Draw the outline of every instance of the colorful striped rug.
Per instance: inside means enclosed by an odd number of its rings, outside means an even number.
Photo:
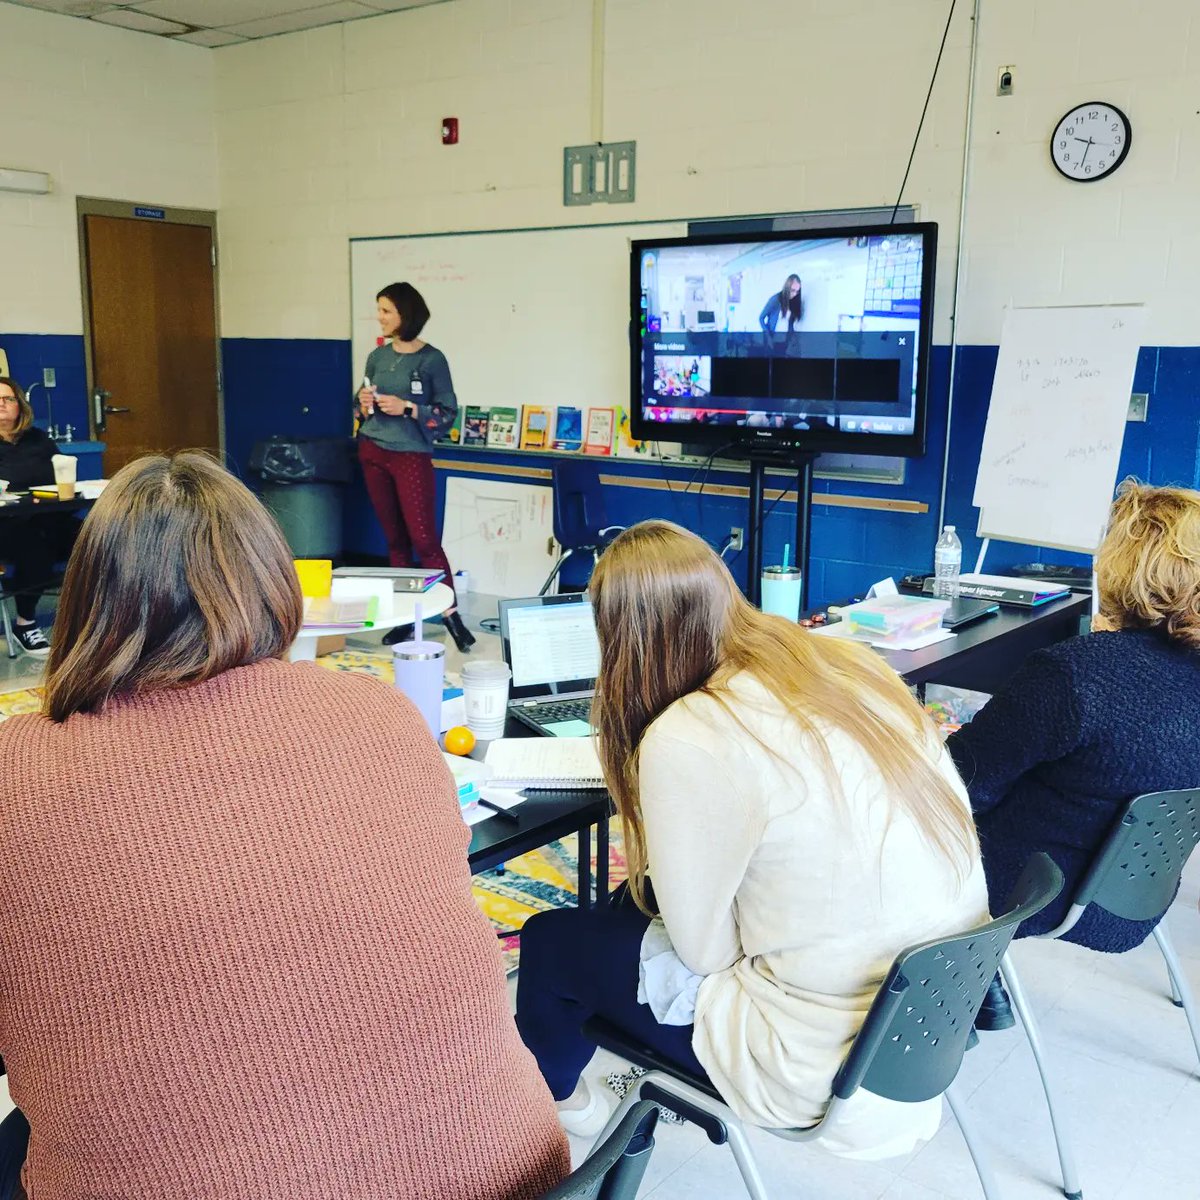
[[[500,940],[507,973],[516,971],[519,959],[519,938],[515,933],[532,913],[576,904],[577,897],[577,837],[573,835],[507,862],[502,873],[493,871],[474,877],[473,890],[476,901],[497,931],[507,934]],[[323,656],[316,661],[326,669],[364,672],[391,682],[392,660],[391,652],[351,649]],[[40,690],[28,688],[0,694],[0,719],[37,710],[40,704]],[[610,887],[614,887],[625,878],[625,857],[619,829],[614,822],[610,837]],[[593,872],[595,868],[595,849],[593,840]]]

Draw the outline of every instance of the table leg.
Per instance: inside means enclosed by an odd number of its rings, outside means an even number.
[[[578,905],[581,910],[589,910],[592,906],[591,833],[590,825],[585,825],[578,832]]]
[[[609,903],[609,818],[606,814],[597,824],[596,907],[606,907]]]

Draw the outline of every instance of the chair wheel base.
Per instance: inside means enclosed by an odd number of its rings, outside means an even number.
[[[1179,1008],[1183,1008],[1183,1003],[1179,1000],[1172,999],[1171,1002],[1175,1007]]]
[[[1067,1200],[1082,1200],[1083,1193],[1081,1189],[1073,1192],[1063,1192]]]

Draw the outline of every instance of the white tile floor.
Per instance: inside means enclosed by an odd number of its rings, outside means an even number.
[[[1165,967],[1153,941],[1124,956],[1097,955],[1067,944],[1022,941],[1013,952],[1041,1026],[1046,1053],[1056,1070],[1087,1200],[1193,1200],[1200,1193],[1200,1072],[1183,1013],[1169,1003]],[[964,1061],[963,1073],[976,1126],[992,1151],[1004,1200],[1050,1200],[1061,1193],[1054,1145],[1032,1056],[1019,1030],[984,1035]],[[957,1128],[948,1114],[937,1136],[908,1158],[870,1164],[854,1163],[764,1135],[753,1136],[767,1187],[778,1200],[975,1200],[983,1194]],[[660,1125],[656,1148],[640,1195],[658,1200],[728,1200],[744,1194],[728,1149],[710,1146],[697,1128]],[[1200,858],[1193,860],[1168,921],[1193,990],[1200,995]],[[0,691],[36,685],[41,665],[24,656],[9,663],[0,652]],[[495,599],[479,595],[464,602],[464,615],[478,636],[478,618],[495,614]],[[601,1052],[586,1071],[593,1083],[623,1064]],[[472,657],[498,657],[498,639],[482,635]],[[455,672],[463,660],[448,641],[447,669]],[[590,1143],[572,1138],[574,1161],[584,1158]],[[0,1118],[11,1106],[0,1076]],[[443,637],[436,624],[428,632]]]

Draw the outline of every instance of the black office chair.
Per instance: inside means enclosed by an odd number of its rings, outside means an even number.
[[[545,595],[556,581],[568,559],[577,553],[591,553],[593,566],[610,539],[625,527],[608,525],[598,464],[585,460],[565,459],[555,461],[552,469],[554,538],[562,549],[560,555],[539,593]]]
[[[1054,929],[1038,936],[1048,939],[1061,938],[1075,926],[1091,903],[1123,919],[1138,921],[1163,917],[1152,932],[1167,965],[1173,1003],[1184,1009],[1197,1055],[1200,1060],[1200,1030],[1194,998],[1167,929],[1164,917],[1176,894],[1185,865],[1200,840],[1200,788],[1143,794],[1130,801],[1101,847],[1076,892],[1064,920]],[[1010,953],[1006,954],[1000,970],[1028,1039],[1048,1096],[1047,1072],[1037,1027]],[[1055,1130],[1061,1157],[1064,1148],[1056,1122]]]
[[[566,1179],[550,1192],[544,1194],[541,1200],[634,1200],[646,1170],[654,1145],[653,1133],[659,1116],[658,1105],[642,1100],[630,1106],[612,1132],[600,1140],[584,1162]]]
[[[945,1094],[970,1152],[987,1200],[1000,1200],[990,1163],[966,1118],[965,1105],[953,1087],[965,1050],[975,1042],[974,1019],[1018,925],[1047,906],[1060,892],[1064,876],[1047,854],[1033,855],[1015,886],[1005,915],[964,933],[908,948],[895,959],[835,1079],[832,1100],[820,1123],[803,1129],[769,1129],[770,1134],[790,1140],[808,1141],[819,1135],[823,1124],[861,1087],[887,1099],[916,1103]],[[637,1080],[599,1138],[598,1145],[623,1121],[629,1109],[641,1099],[650,1099],[701,1127],[713,1144],[729,1144],[751,1200],[768,1200],[744,1127],[706,1078],[690,1075],[601,1018],[585,1024],[584,1032],[602,1047],[645,1068],[648,1073]]]

